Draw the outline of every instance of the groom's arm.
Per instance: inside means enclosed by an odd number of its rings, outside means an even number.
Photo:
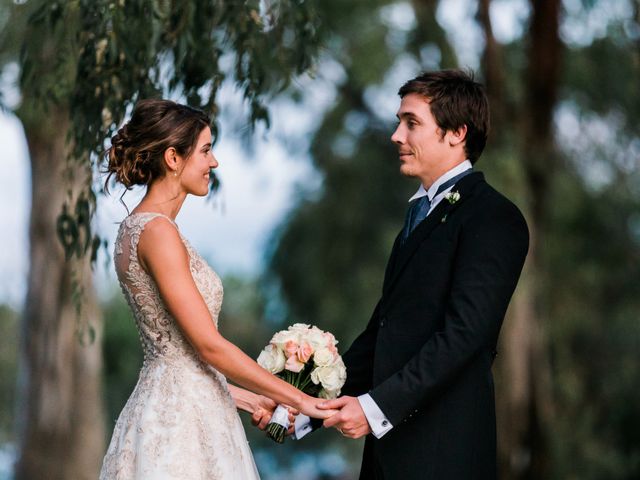
[[[473,223],[462,226],[455,262],[450,297],[447,307],[444,328],[432,336],[406,365],[370,392],[371,397],[393,425],[397,425],[418,411],[425,402],[439,395],[476,355],[493,350],[505,312],[518,280],[528,248],[528,231],[524,219],[515,206],[508,204],[505,208],[485,209]]]

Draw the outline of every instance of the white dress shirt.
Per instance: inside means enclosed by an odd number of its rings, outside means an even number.
[[[422,184],[417,191],[409,200],[409,202],[427,195],[430,201],[430,208],[427,217],[437,205],[455,186],[455,184],[444,190],[434,197],[440,185],[457,175],[473,167],[469,160],[465,160],[441,176],[426,190]],[[357,397],[369,424],[373,435],[377,438],[381,438],[394,427],[368,393]],[[301,414],[296,417],[295,424],[295,438],[300,439],[312,430],[310,424],[310,419],[305,415]]]
[[[431,205],[429,212],[430,213],[444,197],[449,192],[455,187],[455,184],[441,192],[434,198],[435,193],[442,184],[455,176],[472,168],[472,163],[468,159],[448,171],[440,177],[426,190],[422,184],[417,191],[409,200],[409,202],[427,195],[430,199]]]

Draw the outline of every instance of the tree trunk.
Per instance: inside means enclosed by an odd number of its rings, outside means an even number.
[[[480,0],[478,11],[478,20],[484,31],[486,43],[482,61],[488,93],[491,102],[493,130],[501,134],[516,130],[522,142],[518,146],[522,160],[524,185],[529,202],[526,209],[530,232],[530,247],[526,265],[503,327],[497,373],[501,389],[497,396],[499,472],[501,480],[549,478],[550,463],[549,434],[553,413],[548,342],[545,337],[544,283],[545,271],[542,249],[551,183],[555,169],[556,153],[552,131],[554,110],[556,105],[562,49],[558,34],[560,0],[531,0],[532,13],[528,39],[528,63],[526,82],[527,96],[519,106],[509,104],[504,91],[504,62],[500,48],[493,36],[489,14],[490,0]]]
[[[63,178],[65,160],[68,150],[65,141],[69,123],[67,111],[49,109],[46,116],[39,110],[22,106],[21,113],[30,151],[32,174],[32,200],[30,224],[30,267],[27,296],[21,331],[18,416],[19,456],[15,472],[15,479],[96,479],[104,450],[104,426],[101,390],[101,318],[93,290],[88,260],[67,262],[56,234],[56,222],[69,188]],[[73,274],[79,278],[85,292],[82,307],[82,317],[78,318],[72,295]],[[77,334],[78,322],[88,322],[97,330],[94,342],[83,342]]]
[[[521,116],[525,119],[522,152],[525,168],[525,175],[531,200],[530,221],[532,236],[530,251],[530,267],[532,271],[531,300],[526,304],[527,314],[533,319],[530,357],[532,390],[531,403],[529,412],[530,424],[528,439],[532,454],[528,478],[549,478],[551,467],[550,436],[553,419],[553,409],[549,347],[546,337],[547,311],[543,287],[548,269],[545,263],[544,240],[552,194],[552,180],[556,171],[559,157],[553,134],[553,115],[557,103],[562,57],[562,45],[559,35],[561,0],[530,0],[532,11],[529,52],[527,102]]]
[[[544,260],[544,240],[551,196],[552,179],[557,168],[558,155],[553,135],[553,117],[558,95],[562,54],[562,45],[559,38],[560,0],[530,0],[532,12],[529,30],[528,65],[526,76],[527,95],[519,115],[522,132],[521,157],[523,161],[525,181],[529,196],[529,208],[530,246],[528,260],[528,284],[516,304],[519,320],[514,322],[516,327],[521,326],[521,331],[514,329],[511,348],[524,350],[513,354],[526,362],[513,363],[513,369],[530,384],[526,390],[527,400],[517,405],[517,415],[525,422],[514,422],[510,427],[517,446],[511,459],[511,478],[532,479],[549,478],[551,469],[550,435],[553,419],[553,406],[551,380],[550,353],[546,335],[547,314],[543,289],[547,270]],[[514,338],[524,334],[528,335],[526,340]]]
[[[481,60],[482,69],[484,76],[484,82],[491,109],[491,124],[498,127],[491,130],[504,134],[503,128],[507,126],[507,102],[505,98],[505,81],[503,59],[503,54],[501,46],[494,37],[490,15],[490,6],[491,0],[480,0],[478,6],[477,19],[484,33],[485,45]]]

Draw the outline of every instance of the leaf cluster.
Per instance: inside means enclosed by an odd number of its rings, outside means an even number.
[[[71,101],[73,125],[85,127],[75,132],[75,142],[79,150],[99,150],[105,137],[113,133],[127,113],[127,108],[139,98],[180,94],[189,105],[202,109],[216,119],[218,112],[218,92],[224,80],[229,77],[237,84],[249,105],[251,123],[263,121],[268,123],[268,115],[263,98],[286,87],[292,76],[302,73],[311,66],[317,46],[315,40],[316,19],[311,3],[293,0],[275,3],[263,9],[260,1],[220,1],[194,0],[187,2],[149,0],[117,1],[100,0],[80,2],[79,53],[75,89]]]
[[[318,46],[318,21],[313,2],[294,0],[271,2],[256,0],[191,0],[186,2],[166,0],[76,0],[35,1],[0,9],[8,23],[21,25],[0,37],[3,51],[14,51],[19,44],[20,86],[24,101],[19,108],[21,117],[40,130],[49,130],[49,134],[66,135],[70,146],[66,172],[72,185],[79,171],[97,172],[107,138],[114,134],[138,99],[165,96],[182,98],[187,104],[205,111],[214,119],[212,127],[215,139],[218,133],[217,119],[220,87],[226,79],[236,84],[247,103],[250,125],[260,122],[269,123],[267,98],[287,87],[292,78],[311,68]],[[83,256],[90,248],[93,257],[101,239],[90,234],[96,193],[90,172],[79,196],[70,195],[58,221],[58,233],[69,259],[73,255]],[[46,124],[53,110],[68,115],[71,121],[68,131],[56,132],[55,126]],[[216,191],[218,179],[213,175],[212,191]],[[13,58],[9,55],[1,58],[5,62]]]

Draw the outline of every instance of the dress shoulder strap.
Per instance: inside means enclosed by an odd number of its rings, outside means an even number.
[[[166,215],[156,212],[140,212],[136,213],[133,213],[124,219],[123,224],[121,227],[121,234],[128,237],[129,249],[132,258],[137,258],[137,247],[141,235],[148,223],[153,220],[160,217],[165,219],[169,222],[179,231],[177,226],[173,220]],[[125,239],[120,239],[121,241]]]

